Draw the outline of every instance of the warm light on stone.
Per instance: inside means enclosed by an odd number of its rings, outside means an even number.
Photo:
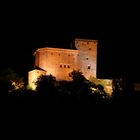
[[[46,75],[46,71],[38,70],[35,69],[35,70],[30,71],[28,74],[28,81],[29,87],[33,90],[37,89],[36,88],[35,82],[37,81],[37,77],[38,78],[42,75]]]
[[[97,42],[96,40],[80,39],[75,39],[75,46],[77,50],[71,49],[52,48],[48,47],[42,48],[37,49],[34,54],[35,58],[35,66],[36,66],[48,72],[47,73],[47,74],[51,74],[56,77],[57,80],[70,80],[69,73],[75,69],[76,70],[80,69],[87,79],[88,78],[91,76],[92,76],[96,77],[96,73],[97,53]]]
[[[41,75],[43,71],[43,73],[43,74],[47,74],[44,71],[47,71],[48,76],[50,74],[51,74],[56,77],[56,80],[71,80],[71,78],[68,74],[74,70],[80,70],[87,79],[91,78],[89,77],[93,77],[97,78],[96,74],[97,72],[97,44],[98,44],[97,40],[79,39],[75,39],[74,44],[76,49],[69,49],[53,48],[49,47],[41,48],[37,49],[34,53],[35,59],[35,66],[36,66],[42,69],[43,70],[34,70],[29,72],[29,85],[34,89],[35,89],[35,85],[34,82],[36,81],[37,77]],[[110,86],[108,86],[106,90],[110,92],[111,90]]]

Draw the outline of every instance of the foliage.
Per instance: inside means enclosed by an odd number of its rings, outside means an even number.
[[[57,87],[57,91],[59,92],[59,96],[60,95],[66,96],[71,94],[72,81],[71,83],[71,81],[67,81],[63,80],[64,81],[58,81],[57,84],[58,82]]]
[[[91,88],[90,87],[91,85],[89,81],[84,77],[83,73],[78,70],[74,70],[69,74],[72,78],[72,89],[71,93],[75,95],[82,95],[80,96],[85,95],[89,95],[91,92]]]
[[[113,84],[113,91],[112,96],[113,102],[116,102],[114,103],[119,102],[117,103],[122,102],[124,102],[124,99],[128,97],[126,96],[130,93],[127,93],[127,95],[125,95],[124,91],[124,87],[123,83],[124,85],[123,80],[122,78],[117,78],[112,80],[114,81],[112,82]]]
[[[106,92],[110,94],[112,93],[112,80],[106,79],[98,79],[94,77],[90,77],[89,80],[92,84],[93,85],[95,85],[93,86],[97,88],[98,84],[101,88],[102,85],[102,87],[105,91]]]
[[[107,81],[102,79],[98,79],[94,77],[90,77],[89,80],[90,81],[96,85],[102,85],[104,87],[109,83]]]
[[[18,75],[18,74],[14,72],[15,71],[9,68],[6,69],[2,69],[0,72],[0,90],[5,91],[12,92],[14,90],[19,90],[24,89],[24,85],[23,78]]]
[[[70,73],[69,74],[69,75],[72,79],[74,82],[82,82],[86,81],[86,79],[83,74],[80,70],[74,70]]]
[[[56,82],[56,78],[50,74],[51,75],[41,75],[37,80],[35,83],[36,85],[36,90],[45,95],[53,95],[54,92],[56,92],[56,85],[55,87]]]
[[[122,78],[117,78],[119,79],[113,79],[113,91],[115,92],[119,92],[123,90],[123,83]]]

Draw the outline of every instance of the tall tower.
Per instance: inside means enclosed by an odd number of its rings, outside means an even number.
[[[97,63],[97,40],[80,39],[75,39],[75,46],[78,50],[79,51],[78,56],[78,66],[79,68],[88,80],[91,77],[95,77],[96,79]]]

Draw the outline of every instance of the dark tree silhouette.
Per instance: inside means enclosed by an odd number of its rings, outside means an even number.
[[[71,94],[75,95],[76,97],[76,95],[80,96],[84,96],[82,95],[86,96],[90,96],[91,94],[91,87],[90,89],[91,85],[90,81],[85,78],[83,74],[83,73],[78,70],[74,70],[69,74],[72,78],[72,83]]]
[[[23,78],[18,75],[18,74],[14,72],[15,71],[9,68],[6,69],[4,69],[0,70],[0,88],[1,92],[12,92],[16,90],[20,90],[24,89],[24,85]]]
[[[118,103],[124,103],[124,101],[126,97],[124,91],[124,87],[122,78],[115,78],[117,79],[113,79],[113,84],[112,82],[113,86],[112,85],[113,88],[112,99],[115,104]]]
[[[81,82],[79,83],[86,81],[86,79],[83,74],[80,70],[74,70],[68,75],[72,78],[73,82]]]
[[[58,94],[61,96],[67,96],[71,94],[71,89],[72,81],[68,81],[62,80],[64,81],[58,81],[57,88]]]
[[[47,96],[54,96],[56,92],[56,78],[54,76],[50,75],[43,75],[41,76],[37,79],[36,83],[35,83],[37,87],[36,86],[36,90],[42,95]]]

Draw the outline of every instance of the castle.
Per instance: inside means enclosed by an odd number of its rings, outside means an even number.
[[[29,80],[28,82],[31,87],[34,88],[35,88],[35,84],[34,83],[39,76],[48,74],[47,75],[51,74],[56,77],[56,80],[71,80],[71,78],[68,74],[74,70],[80,70],[87,79],[91,78],[89,77],[93,77],[97,78],[97,74],[96,76],[97,70],[97,47],[98,43],[97,40],[81,39],[75,39],[74,42],[75,49],[69,49],[53,48],[49,47],[41,48],[37,49],[34,53],[35,59],[35,67],[37,67],[37,69],[35,69],[29,72],[29,77],[28,75]]]

